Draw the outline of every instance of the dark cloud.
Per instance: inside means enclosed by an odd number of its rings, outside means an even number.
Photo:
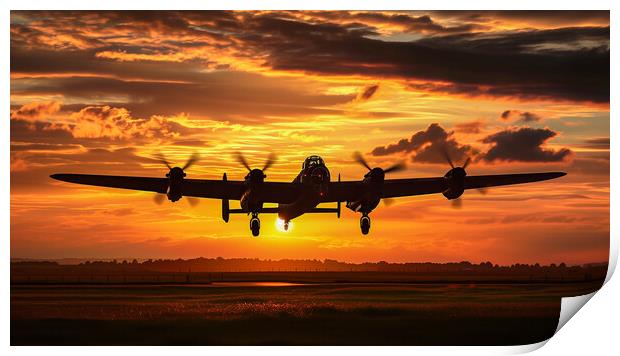
[[[40,143],[31,144],[27,143],[21,143],[11,142],[10,152],[17,152],[24,151],[22,152],[41,151],[48,151],[69,150],[73,150],[81,148],[82,146],[75,144],[62,144]]]
[[[437,16],[467,23],[485,23],[500,24],[509,20],[521,23],[534,23],[547,25],[552,24],[558,27],[583,23],[609,24],[610,14],[608,10],[525,10],[450,10],[444,11],[432,11],[428,13],[433,16]]]
[[[375,84],[367,86],[363,89],[363,91],[358,94],[357,99],[359,101],[364,101],[368,100],[373,97],[379,88],[379,84]]]
[[[512,111],[511,110],[507,110],[503,112],[502,113],[500,116],[503,120],[507,120],[510,119]]]
[[[522,112],[520,116],[521,116],[521,121],[523,122],[527,122],[540,121],[541,119],[542,118],[538,115],[534,113],[528,112]]]
[[[47,102],[34,102],[26,104],[20,107],[16,110],[11,112],[11,119],[35,120],[57,112],[61,109],[61,104],[56,101],[49,101]]]
[[[585,140],[585,144],[583,146],[587,148],[604,149],[609,149],[610,147],[610,138],[606,137],[601,137],[599,138],[594,138]]]
[[[168,80],[126,80],[102,77],[88,77],[12,79],[12,94],[30,94],[52,95],[57,94],[75,98],[84,102],[100,102],[102,97],[114,98],[105,102],[109,104],[121,105],[129,109],[138,116],[165,115],[174,115],[182,112],[197,116],[208,116],[223,120],[232,120],[236,122],[263,121],[265,116],[290,116],[298,114],[312,115],[341,113],[343,111],[329,108],[330,106],[350,102],[354,95],[320,94],[296,89],[302,86],[299,79],[289,78],[271,78],[249,73],[227,71],[210,73],[195,73],[189,82],[172,82]],[[114,99],[127,101],[113,103]],[[187,72],[182,77],[188,76]]]
[[[76,142],[71,134],[66,128],[61,125],[54,124],[50,122],[40,121],[36,121],[32,122],[19,119],[10,119],[10,132],[11,142],[61,144],[76,143]]]
[[[426,130],[417,132],[409,139],[402,139],[395,144],[391,144],[387,146],[380,146],[373,149],[371,153],[374,156],[383,156],[398,153],[408,153],[413,152],[411,160],[415,162],[432,163],[446,163],[444,152],[448,153],[452,160],[456,162],[463,161],[474,152],[473,147],[466,145],[460,145],[452,136],[454,132],[448,132],[437,123],[432,123]]]
[[[39,76],[65,74],[67,73],[74,76],[86,76],[95,74],[114,78],[168,82],[193,82],[203,78],[199,73],[204,68],[198,63],[155,62],[151,61],[137,62],[122,62],[95,57],[99,50],[70,50],[60,51],[47,48],[35,48],[12,46],[11,51],[11,73],[20,73],[24,75],[35,75]],[[111,49],[107,47],[100,50]]]
[[[457,46],[461,49],[473,52],[493,54],[503,53],[554,54],[582,52],[587,53],[591,51],[605,53],[609,48],[609,40],[610,32],[609,27],[570,27],[542,30],[533,30],[508,32],[494,36],[486,36],[480,33],[467,33],[419,39],[418,43],[425,44],[434,48],[445,48],[451,46]]]
[[[537,37],[541,37],[538,43],[547,44],[547,31],[529,31],[532,38],[523,39],[524,33],[503,33],[485,37],[484,45],[472,45],[471,35],[452,36],[450,41],[433,37],[413,42],[392,42],[369,38],[338,28],[306,24],[263,16],[257,16],[246,23],[258,35],[246,42],[267,58],[267,64],[275,69],[304,71],[317,73],[386,76],[421,81],[427,81],[434,85],[438,82],[446,82],[456,87],[451,89],[465,94],[510,95],[607,102],[609,98],[609,49],[562,51],[539,49],[534,53],[520,49],[514,44],[520,40],[531,46]],[[564,41],[572,41],[581,38],[580,34],[591,29],[572,28],[564,30]],[[600,29],[598,40],[608,44],[609,28]]]
[[[422,83],[410,83],[409,87],[414,90],[418,90],[441,94],[456,95],[472,97],[490,97],[517,98],[523,100],[562,100],[577,101],[608,102],[609,96],[608,86],[602,85],[595,90],[601,89],[606,90],[606,94],[593,92],[585,97],[575,93],[572,89],[561,85],[555,85],[550,83],[546,84],[546,90],[543,90],[535,84],[508,85],[492,86],[473,84],[467,84],[436,82],[424,82]]]
[[[541,117],[537,114],[531,112],[515,110],[506,110],[500,115],[501,119],[508,121],[511,120],[515,120],[523,122],[533,122],[540,121]]]
[[[432,123],[426,130],[417,132],[409,139],[402,139],[395,144],[391,144],[384,147],[383,146],[377,147],[372,151],[372,155],[377,156],[382,156],[400,152],[408,153],[420,149],[425,144],[433,142],[444,142],[448,139],[448,134],[438,123]]]
[[[403,32],[416,32],[428,34],[443,34],[465,32],[483,28],[483,26],[476,24],[465,24],[457,26],[449,26],[443,25],[434,20],[427,14],[417,16],[403,13],[394,13],[374,11],[359,11],[355,12],[345,11],[313,11],[302,13],[306,17],[310,16],[314,19],[342,22],[357,23],[369,23],[375,25],[387,25],[398,26],[402,28]],[[293,18],[299,18],[300,12],[292,12]]]
[[[170,143],[176,147],[198,147],[198,148],[211,146],[211,143],[208,141],[197,139],[192,139],[188,140],[176,140]]]
[[[11,42],[26,47],[31,47],[65,49],[83,49],[97,47],[101,47],[110,42],[117,44],[129,39],[148,38],[158,39],[173,36],[180,40],[184,40],[193,42],[198,40],[219,42],[226,38],[220,32],[203,30],[200,25],[206,25],[224,30],[237,28],[238,21],[235,17],[233,12],[226,11],[61,11],[14,11],[11,15]],[[33,20],[37,22],[39,30],[29,25]],[[122,32],[131,33],[131,37],[119,36]],[[63,36],[54,36],[59,33]]]
[[[523,127],[521,128],[504,130],[488,136],[481,141],[493,146],[485,153],[480,157],[487,162],[498,161],[544,162],[557,162],[562,161],[572,154],[571,150],[564,148],[558,150],[546,149],[542,146],[549,140],[557,135],[557,133],[549,129]]]
[[[480,133],[485,127],[486,126],[485,122],[477,120],[478,121],[475,121],[460,123],[454,125],[455,130],[456,130],[463,133],[474,134]]]
[[[124,43],[110,30],[130,32],[134,39],[151,40],[163,51],[177,52],[187,48],[178,42],[207,44],[215,50],[233,45],[239,58],[261,58],[265,66],[280,70],[339,75],[355,75],[397,78],[411,82],[411,88],[464,95],[507,96],[529,99],[537,98],[608,103],[609,99],[609,27],[564,27],[547,30],[532,30],[484,32],[468,32],[462,28],[452,35],[444,34],[453,31],[424,14],[419,16],[371,12],[322,12],[302,18],[297,13],[263,12],[141,12],[120,11],[116,12],[48,12],[44,13],[14,12],[12,27],[11,71],[31,73],[52,72],[70,72],[109,73],[138,76],[177,77],[169,80],[189,80],[200,71],[177,70],[179,63],[133,63],[94,59],[97,52],[123,50]],[[372,26],[374,22],[407,24],[433,33],[414,42],[383,40]],[[52,39],[71,38],[70,48],[75,52],[59,51],[56,55],[36,56],[32,52],[49,47],[50,36],[38,42],[38,36],[21,27],[28,26],[28,18],[43,21],[47,30],[59,34]],[[184,65],[220,68],[216,57],[188,59]],[[104,40],[103,32],[117,39],[95,44],[71,35],[90,33],[89,39]],[[148,43],[129,44],[136,48],[144,48]]]

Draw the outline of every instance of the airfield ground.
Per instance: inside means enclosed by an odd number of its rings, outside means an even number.
[[[15,284],[11,286],[11,345],[509,345],[539,342],[552,336],[558,321],[561,297],[585,294],[600,288],[602,281],[513,283],[472,283],[465,281],[453,283],[434,283],[429,280],[422,283],[306,283],[264,280],[257,282],[213,282],[209,284],[165,284],[147,283],[125,284]]]

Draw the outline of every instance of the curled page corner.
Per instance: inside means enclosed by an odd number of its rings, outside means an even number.
[[[557,327],[553,335],[549,338],[540,342],[531,344],[514,346],[507,354],[523,354],[535,351],[541,348],[579,311],[598,291],[598,290],[589,294],[571,297],[565,297],[561,298],[561,309]]]
[[[596,291],[589,294],[579,296],[569,297],[563,297],[561,300],[561,306],[560,315],[557,327],[554,334],[558,332],[584,305],[598,292]]]
[[[615,269],[617,265],[618,260],[619,248],[617,239],[610,238],[610,253],[609,257],[608,268],[605,280],[603,284],[603,285],[607,283],[611,278],[615,271]]]
[[[514,346],[507,354],[514,355],[529,353],[537,350],[543,347],[550,339],[546,339],[546,340],[531,344]]]

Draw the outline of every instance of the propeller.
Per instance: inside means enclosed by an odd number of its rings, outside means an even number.
[[[450,156],[446,148],[444,147],[442,150],[442,154],[452,169],[457,168],[459,168],[454,165],[453,161]],[[471,162],[471,157],[467,157],[465,161],[461,167],[460,168],[464,169],[468,168],[467,167]]]
[[[188,169],[200,159],[199,154],[194,152],[190,157],[183,167],[181,168],[184,172],[187,168]]]
[[[366,168],[370,171],[374,169],[379,169],[385,173],[390,173],[395,172],[402,171],[406,169],[406,164],[402,161],[398,162],[395,164],[386,169],[376,168],[371,168],[369,164],[366,161],[361,154],[361,153],[357,151],[353,153],[353,157],[356,162],[360,164]]]
[[[358,163],[368,169],[369,173],[376,172],[381,172],[384,174],[378,173],[383,176],[387,173],[392,173],[405,170],[407,165],[402,161],[396,163],[386,169],[378,168],[380,167],[373,168],[369,165],[360,152],[357,151],[353,153],[353,159]],[[393,204],[395,200],[391,198],[383,198],[382,200],[385,206],[389,206]]]
[[[462,197],[459,197],[459,198],[451,200],[451,207],[455,209],[459,209],[462,208],[463,204],[463,202]]]
[[[194,152],[185,163],[182,168],[177,167],[173,167],[161,152],[157,152],[155,155],[155,159],[157,160],[168,168],[169,172],[166,176],[169,177],[171,172],[181,170],[183,178],[185,175],[185,171],[199,161],[200,157],[198,153]],[[161,205],[166,199],[166,194],[157,193],[154,197],[154,201],[157,205]],[[199,204],[199,199],[191,197],[186,197],[189,204],[193,207]]]
[[[241,152],[236,152],[234,155],[237,161],[247,169],[250,173],[251,177],[258,176],[262,176],[261,180],[266,177],[263,173],[272,166],[276,161],[277,157],[274,153],[270,153],[262,169],[252,169],[244,156]]]
[[[164,194],[156,193],[153,197],[154,203],[158,205],[162,205],[166,198],[166,195]]]
[[[264,166],[262,170],[263,171],[265,171],[274,164],[277,158],[275,154],[274,153],[270,153]]]
[[[452,169],[462,169],[465,173],[465,169],[469,166],[472,161],[471,157],[467,157],[461,167],[455,166],[454,162],[448,152],[446,148],[444,147],[441,152],[443,156]],[[451,204],[452,208],[458,209],[462,208],[463,204],[463,200],[462,196],[451,200]],[[479,188],[475,190],[484,195],[488,193],[488,188]]]
[[[372,169],[363,157],[360,152],[357,151],[353,153],[353,157],[356,162],[362,165],[370,171]]]
[[[382,201],[385,206],[388,207],[394,204],[395,203],[395,199],[391,198],[383,198]]]
[[[252,170],[242,153],[236,151],[235,156],[238,162],[244,166],[248,171],[250,171]]]
[[[192,197],[186,196],[187,201],[191,207],[194,207],[198,205],[200,201],[200,200],[194,197]]]
[[[163,164],[170,170],[173,168],[168,162],[164,156],[161,152],[157,152],[155,155],[156,159],[161,163]]]
[[[155,204],[160,205],[162,205],[166,199],[166,194],[156,193],[153,198]],[[195,207],[199,204],[200,200],[194,197],[184,196],[185,200],[188,202],[191,207]]]
[[[181,169],[181,170],[186,171],[184,170],[188,169],[200,159],[200,157],[198,153],[194,152],[190,157],[185,164]],[[163,164],[170,170],[174,169],[165,157],[161,152],[157,152],[155,155],[156,160]]]

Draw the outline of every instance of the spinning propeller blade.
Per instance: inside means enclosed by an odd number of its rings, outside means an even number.
[[[361,153],[357,151],[353,153],[353,157],[356,162],[362,165],[368,169],[369,171],[373,169],[368,165],[368,164],[361,154]]]
[[[382,200],[385,206],[388,207],[394,204],[395,202],[396,201],[392,198],[383,198]]]
[[[451,158],[446,148],[444,147],[441,151],[446,161],[447,161],[451,168],[455,168],[455,167]]]
[[[242,153],[238,152],[236,152],[235,155],[235,157],[239,163],[243,165],[248,171],[250,171],[252,170],[246,160]]]
[[[459,198],[451,200],[451,204],[452,208],[458,209],[462,208],[463,204],[463,201],[461,197],[459,197]]]
[[[200,158],[199,154],[195,152],[190,157],[182,168],[180,168],[183,172],[189,168],[197,162]],[[172,167],[168,161],[165,157],[161,152],[158,152],[154,155],[156,159],[167,167],[170,172],[176,167]],[[164,202],[166,198],[166,194],[161,194],[157,193],[153,198],[156,204],[160,205]],[[196,204],[189,203],[193,206]],[[180,169],[177,166],[176,169]]]
[[[384,173],[397,172],[402,171],[406,169],[406,167],[405,163],[401,161],[384,170]]]
[[[183,172],[184,171],[187,169],[188,169],[200,159],[198,153],[193,153],[186,163],[182,168]]]
[[[443,148],[442,153],[446,160],[450,165],[452,169],[456,168],[453,163],[453,161],[450,156],[447,149]],[[463,201],[461,196],[459,198],[451,200],[451,204],[453,208],[460,209],[463,205]],[[464,170],[470,165],[472,161],[471,157],[467,157],[464,162],[461,168]],[[484,195],[488,193],[488,188],[479,188],[475,190]]]
[[[361,153],[357,151],[353,153],[353,157],[356,162],[360,164],[366,168],[371,172],[372,168],[363,157]],[[398,172],[406,169],[406,164],[402,161],[401,161],[382,171],[385,173]]]
[[[237,161],[245,167],[248,171],[252,171],[251,167],[248,163],[244,156],[241,152],[236,152],[234,155]],[[277,160],[277,156],[273,153],[270,153],[261,171],[265,171],[271,167]]]
[[[153,197],[154,203],[158,205],[164,204],[163,203],[166,197],[164,194],[155,194]]]
[[[194,207],[198,205],[200,201],[200,200],[194,197],[183,197],[186,198],[188,203],[189,203],[191,207]]]
[[[392,173],[402,171],[406,169],[406,164],[402,161],[396,163],[386,169],[383,169],[379,167],[373,169],[367,162],[364,158],[360,152],[357,151],[353,153],[353,159],[358,163],[368,169],[371,172],[368,174],[380,174],[381,179],[381,183],[384,179],[384,175],[388,173]],[[381,198],[385,206],[389,206],[393,204],[395,200],[391,198]],[[379,173],[382,172],[383,174]]]
[[[168,162],[165,158],[164,156],[161,152],[157,152],[155,155],[155,158],[161,163],[165,165],[168,169],[172,169],[171,165]]]
[[[274,164],[277,159],[276,155],[274,153],[270,153],[264,166],[262,170],[263,171],[265,171]]]
[[[462,167],[464,169],[468,168],[467,167],[471,162],[471,157],[467,157],[467,158]]]

